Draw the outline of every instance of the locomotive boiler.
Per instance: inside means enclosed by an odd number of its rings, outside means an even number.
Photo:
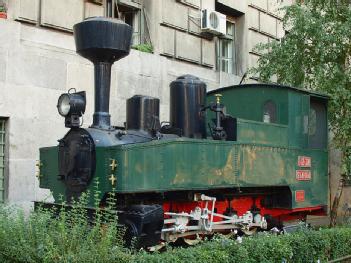
[[[126,226],[128,235],[137,238],[144,247],[154,246],[161,241],[171,242],[181,238],[188,240],[193,237],[221,232],[242,231],[247,234],[257,229],[268,229],[281,226],[292,220],[304,220],[307,215],[325,215],[328,201],[327,105],[328,98],[324,95],[284,86],[261,84],[252,84],[232,86],[207,92],[205,83],[192,75],[182,75],[170,83],[170,121],[161,125],[159,117],[159,99],[142,95],[136,95],[127,100],[125,127],[116,127],[110,124],[109,106],[111,66],[116,61],[128,55],[130,50],[132,31],[131,27],[120,21],[108,18],[90,18],[74,26],[74,35],[78,54],[88,59],[94,64],[95,84],[95,109],[92,126],[82,129],[80,119],[85,111],[86,98],[84,91],[63,93],[58,100],[58,111],[65,119],[65,125],[69,130],[56,146],[40,148],[40,187],[50,189],[56,201],[63,195],[68,203],[87,191],[94,192],[94,182],[99,181],[99,197],[103,206],[109,193],[117,195],[115,203],[120,222]]]

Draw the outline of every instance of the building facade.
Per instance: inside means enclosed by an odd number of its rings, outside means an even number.
[[[88,126],[92,121],[93,105],[93,65],[76,54],[72,29],[74,24],[88,17],[104,15],[102,0],[7,0],[7,19],[0,19],[0,201],[28,205],[33,201],[51,197],[49,192],[38,188],[35,165],[39,155],[38,148],[57,144],[57,139],[65,135],[64,121],[57,112],[56,107],[58,96],[69,89],[83,90],[87,91],[87,108],[84,118],[84,126]],[[254,50],[255,44],[278,40],[286,34],[281,23],[282,12],[277,10],[282,6],[291,4],[293,0],[115,0],[113,4],[112,15],[121,19],[133,27],[133,48],[129,56],[114,64],[112,74],[110,111],[112,123],[116,125],[123,125],[125,118],[126,99],[136,94],[148,95],[160,98],[161,105],[160,112],[162,121],[169,121],[169,83],[182,74],[192,74],[206,82],[208,90],[250,81],[245,75],[248,69],[256,64],[260,54]],[[214,11],[226,16],[208,17],[208,23],[221,23],[221,28],[214,30],[204,30],[204,10],[210,13]]]

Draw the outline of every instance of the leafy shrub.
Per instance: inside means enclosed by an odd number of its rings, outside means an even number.
[[[6,14],[7,10],[7,6],[6,3],[2,0],[0,0],[0,12],[5,12]]]
[[[132,46],[132,48],[138,50],[142,52],[151,53],[153,53],[153,46],[151,44],[145,43],[147,44],[141,44]]]
[[[277,236],[277,235],[260,234],[254,237],[243,238],[243,243],[239,244],[234,240],[222,238],[203,243],[199,246],[186,249],[171,249],[164,253],[149,254],[145,253],[136,256],[135,261],[140,263],[173,262],[211,262],[216,263],[223,262],[254,263],[259,262],[263,263],[284,262],[302,263],[319,261],[324,263],[328,260],[351,254],[351,228],[335,228],[331,229],[323,229],[319,231],[302,231],[291,234]]]
[[[84,194],[79,201],[72,204],[72,210],[66,210],[64,202],[59,209],[48,209],[40,208],[26,217],[19,209],[11,207],[0,207],[0,262],[135,262],[139,263],[178,262],[200,262],[227,263],[232,262],[249,263],[260,262],[264,263],[283,262],[291,262],[295,263],[306,262],[323,262],[351,254],[351,227],[343,227],[328,229],[322,229],[318,231],[306,230],[284,235],[275,235],[264,233],[260,233],[255,236],[244,238],[240,244],[235,240],[219,236],[215,236],[211,241],[205,241],[197,246],[188,248],[177,248],[167,247],[166,252],[149,253],[125,248],[123,241],[123,232],[117,224],[117,215],[112,206],[113,197],[108,198],[108,206],[103,210],[97,208],[92,222],[85,208],[89,196]]]
[[[67,210],[63,204],[61,208],[57,210],[40,208],[32,213],[27,217],[19,210],[12,207],[0,207],[0,262],[130,262],[131,256],[128,250],[124,248],[122,239],[123,234],[117,226],[117,217],[115,211],[108,209],[104,212],[98,209],[94,216],[94,223],[90,222],[86,209],[87,197],[83,196],[79,202],[74,202],[71,210]]]

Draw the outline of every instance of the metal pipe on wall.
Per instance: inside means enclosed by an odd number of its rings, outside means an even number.
[[[111,0],[104,0],[103,4],[104,8],[104,11],[105,17],[109,17],[112,18],[113,16],[113,1]]]

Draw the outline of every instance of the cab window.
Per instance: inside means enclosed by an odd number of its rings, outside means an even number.
[[[319,149],[323,149],[327,148],[327,109],[325,103],[322,101],[317,99],[311,98],[310,104],[309,123],[309,146],[310,148]]]
[[[276,123],[277,119],[276,114],[276,107],[275,103],[271,100],[269,100],[265,102],[263,106],[263,122],[268,123]]]

